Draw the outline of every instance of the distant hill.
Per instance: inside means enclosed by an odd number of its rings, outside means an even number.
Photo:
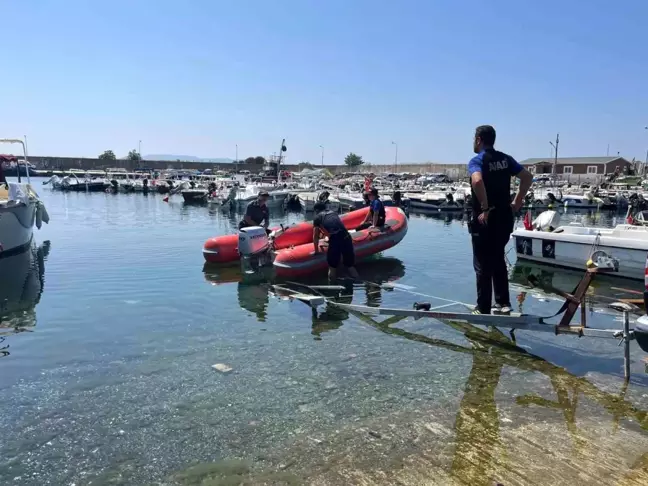
[[[233,163],[235,160],[228,158],[201,158],[193,156],[187,155],[159,154],[152,154],[150,155],[143,155],[143,160],[170,161],[178,161],[176,160],[191,162],[218,163]]]

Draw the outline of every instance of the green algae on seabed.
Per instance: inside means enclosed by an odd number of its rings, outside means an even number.
[[[352,312],[364,322],[383,332],[426,344],[473,355],[473,362],[458,411],[431,409],[405,413],[396,411],[388,415],[345,426],[316,441],[300,436],[275,461],[274,471],[281,471],[280,463],[289,464],[295,484],[334,485],[338,484],[389,485],[393,484],[424,485],[490,486],[498,482],[506,486],[571,484],[635,486],[648,484],[648,453],[637,456],[637,450],[648,450],[648,437],[642,431],[648,429],[647,414],[625,400],[625,386],[618,396],[601,390],[584,378],[580,378],[519,348],[497,329],[485,330],[464,323],[452,322],[446,323],[464,334],[472,346],[467,347],[409,332],[391,326],[404,318],[394,317],[378,322],[365,315]],[[557,397],[555,401],[536,395],[523,395],[515,398],[513,404],[532,413],[560,410],[567,429],[567,436],[556,414],[549,414],[525,424],[525,418],[513,415],[515,420],[504,420],[505,406],[496,404],[496,391],[505,366],[547,376]],[[184,472],[176,476],[182,484],[292,484],[285,478],[268,476],[268,472],[255,473],[249,468],[244,476],[239,474],[240,483],[210,482],[200,483],[182,482]],[[608,430],[597,405],[612,416],[612,431]],[[620,419],[635,420],[640,427],[619,428]],[[577,423],[576,414],[578,406],[587,408]],[[208,477],[218,481],[218,466],[214,466],[217,472]],[[201,470],[210,471],[210,465],[203,465]]]
[[[295,486],[303,483],[299,478],[289,473],[283,471],[262,473],[253,476],[251,466],[248,462],[236,460],[226,460],[212,463],[202,463],[196,464],[174,475],[173,480],[184,486],[234,486],[258,484]]]

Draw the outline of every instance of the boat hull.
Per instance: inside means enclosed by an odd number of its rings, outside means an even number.
[[[238,252],[238,233],[227,235],[211,238],[203,245],[203,255],[206,261],[210,263],[230,263],[239,260],[240,256]],[[273,228],[274,236],[274,248],[278,250],[307,243],[312,242],[313,230],[313,226],[312,222],[303,222],[286,228],[279,227]],[[347,229],[352,229],[360,225],[366,217],[368,212],[368,208],[364,208],[341,216],[341,219]]]
[[[29,248],[32,240],[37,207],[35,202],[30,202],[27,204],[21,203],[16,205],[8,206],[0,206],[0,258],[8,257],[22,252]]]
[[[386,211],[386,221],[385,228],[381,230],[373,229],[352,232],[353,244],[357,260],[365,258],[395,246],[406,236],[408,226],[406,214],[401,208],[389,207]],[[312,274],[310,273],[326,270],[328,266],[326,252],[314,253],[312,241],[295,247],[276,251],[274,263],[275,274],[279,277],[297,277]]]
[[[583,270],[593,251],[594,246],[597,242],[596,249],[604,251],[619,261],[619,271],[610,273],[611,275],[640,280],[644,280],[646,254],[648,250],[648,242],[640,240],[624,240],[623,245],[616,239],[602,236],[597,239],[596,234],[584,235],[577,235],[566,233],[558,233],[522,230],[516,230],[513,234],[517,256],[518,259],[536,262],[554,266]]]
[[[207,201],[208,191],[204,190],[189,190],[185,191],[182,191],[182,195],[185,203],[206,203]]]

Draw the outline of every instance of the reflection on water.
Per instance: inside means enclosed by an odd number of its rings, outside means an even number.
[[[299,286],[297,282],[291,282],[284,279],[273,279],[271,267],[261,268],[259,272],[253,274],[249,274],[242,271],[239,265],[224,266],[205,264],[203,270],[205,279],[213,285],[220,285],[230,283],[237,283],[237,294],[239,306],[243,309],[255,315],[260,323],[266,321],[269,296],[272,290],[271,283],[276,283]],[[363,281],[355,284],[345,281],[344,291],[321,290],[323,294],[329,297],[339,298],[351,303],[355,290],[362,290],[366,298],[365,305],[378,306],[382,303],[380,284],[402,278],[405,273],[405,267],[400,259],[377,255],[358,263],[357,268]],[[348,317],[346,312],[337,307],[326,305],[324,311],[319,314],[314,309],[313,322],[313,327],[318,329],[317,336],[322,332],[339,328]],[[326,275],[319,275],[305,280],[310,285],[326,285],[328,281]]]
[[[517,261],[512,267],[510,273],[510,283],[531,290],[535,293],[542,292],[552,295],[558,289],[570,292],[574,290],[582,278],[582,271],[562,269],[526,261]],[[591,283],[586,297],[586,304],[591,307],[605,307],[613,302],[617,302],[621,299],[635,299],[640,306],[644,299],[636,299],[637,295],[631,292],[643,292],[643,287],[640,281],[626,279],[620,280],[614,276],[603,274],[598,275]],[[518,295],[519,312],[523,312],[522,307],[523,300]],[[636,312],[641,312],[640,308],[636,307]]]
[[[202,481],[215,480],[266,481],[278,474],[289,484],[316,482],[336,484],[416,484],[445,477],[438,484],[485,485],[500,484],[609,484],[609,477],[598,475],[598,466],[608,475],[610,462],[629,463],[627,467],[621,466],[615,474],[616,485],[644,484],[648,479],[648,454],[636,453],[648,447],[648,412],[635,406],[626,398],[627,384],[617,393],[603,390],[585,378],[576,376],[520,347],[496,328],[484,329],[466,323],[452,322],[443,323],[463,335],[468,344],[459,344],[454,340],[440,339],[407,330],[405,318],[397,316],[379,320],[358,312],[326,304],[323,311],[312,310],[312,333],[319,341],[324,333],[336,330],[347,320],[355,318],[384,334],[409,340],[443,350],[470,356],[472,361],[454,420],[444,421],[445,430],[435,421],[434,430],[439,434],[430,441],[421,441],[420,434],[430,429],[430,418],[441,413],[434,408],[403,418],[396,414],[382,419],[398,430],[415,430],[412,436],[392,436],[388,453],[381,453],[378,458],[362,452],[376,447],[360,432],[362,424],[347,426],[348,430],[326,437],[327,448],[301,442],[280,458],[282,464],[291,463],[291,473],[255,469],[251,462],[230,475],[226,463],[193,467],[179,474],[181,484],[198,484]],[[405,269],[400,259],[379,258],[358,268],[364,282],[344,286],[344,290],[320,290],[328,297],[342,303],[351,303],[354,296],[363,296],[364,305],[381,305],[384,290],[377,284],[404,277]],[[578,273],[552,271],[536,265],[518,264],[512,270],[512,284],[527,285],[530,277],[549,293],[553,287],[572,289],[582,275]],[[508,368],[532,375],[536,384],[541,376],[548,378],[546,387],[536,385],[533,392],[521,391],[498,396],[497,390],[510,375]],[[621,431],[621,421],[634,422],[643,432]],[[592,435],[592,421],[600,428],[613,427],[603,437]],[[521,417],[505,418],[503,410],[517,410]],[[437,450],[452,447],[440,469],[438,462],[445,456]],[[258,298],[270,288],[267,284],[257,284]],[[531,426],[525,423],[525,410],[536,417]],[[340,450],[354,454],[353,463],[343,459]],[[565,433],[551,423],[560,418],[564,421]],[[317,469],[314,457],[328,464],[326,470]],[[599,279],[600,292],[610,287]],[[409,466],[400,468],[392,466],[401,462]],[[401,479],[399,474],[417,479]],[[605,454],[605,461],[601,466],[601,454]]]
[[[583,456],[587,447],[596,449],[597,445],[586,439],[579,429],[576,421],[579,398],[584,397],[595,402],[608,412],[616,431],[621,419],[632,419],[644,430],[648,430],[648,412],[637,408],[624,398],[627,388],[623,387],[618,395],[602,391],[586,379],[575,376],[516,345],[513,341],[495,328],[485,330],[466,323],[446,322],[447,325],[462,333],[471,345],[463,346],[447,341],[433,338],[394,327],[403,317],[391,317],[380,322],[364,314],[349,311],[365,323],[384,333],[441,348],[472,355],[472,365],[464,388],[464,392],[454,425],[455,449],[450,468],[450,476],[467,485],[492,485],[494,481],[501,481],[524,478],[525,471],[503,461],[507,454],[500,433],[501,420],[495,394],[504,366],[545,374],[548,378],[557,399],[552,401],[537,394],[527,394],[513,397],[516,404],[526,408],[534,406],[550,411],[557,410],[562,413],[575,455]],[[626,480],[648,481],[648,456],[644,454],[626,476]],[[531,467],[541,460],[533,457]],[[555,484],[548,480],[534,484]]]
[[[50,250],[50,242],[46,242],[40,247],[33,246],[20,254],[0,259],[0,357],[9,356],[9,345],[1,345],[5,339],[4,335],[24,332],[35,326],[37,322],[35,308],[39,301],[44,287],[45,260]]]

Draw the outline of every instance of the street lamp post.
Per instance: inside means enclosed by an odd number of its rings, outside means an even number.
[[[238,144],[236,144],[235,147],[235,165],[236,171],[238,174]]]
[[[396,173],[398,169],[398,146],[397,142],[393,141],[390,143],[395,146],[395,157],[394,172]]]
[[[321,144],[319,147],[321,148],[321,165],[323,168],[324,164],[324,148]]]

